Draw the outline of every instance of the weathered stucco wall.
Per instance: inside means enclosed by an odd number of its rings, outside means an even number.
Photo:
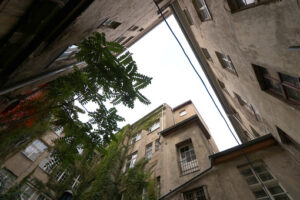
[[[249,103],[258,111],[262,118],[262,122],[250,120],[245,111],[242,110],[236,103],[232,102],[233,107],[238,111],[242,118],[243,122],[251,132],[250,125],[263,135],[271,132],[279,139],[276,126],[279,127],[300,144],[300,135],[298,131],[300,127],[299,121],[300,117],[299,105],[292,104],[273,96],[266,92],[261,90],[253,69],[251,64],[256,64],[277,72],[281,72],[296,77],[300,76],[299,64],[300,60],[299,51],[292,51],[287,48],[291,46],[299,45],[300,41],[300,29],[299,25],[300,21],[300,10],[296,0],[284,1],[275,1],[234,13],[231,13],[226,0],[222,1],[207,0],[205,1],[212,17],[212,20],[201,22],[191,1],[185,0],[180,0],[179,3],[182,9],[187,7],[192,17],[195,24],[190,26],[200,46],[207,49],[212,59],[209,63],[216,77],[223,82],[231,97],[227,96],[230,101],[235,98],[234,93],[238,94]],[[216,51],[230,56],[238,75],[236,76],[225,69],[221,66],[215,53]]]
[[[240,173],[237,167],[248,163],[243,156],[242,157],[217,165],[211,170],[199,179],[183,189],[168,199],[177,200],[181,200],[183,192],[191,190],[204,185],[207,186],[208,194],[211,200],[229,199],[232,200],[254,200],[255,198],[247,183]],[[277,179],[280,184],[293,199],[298,199],[299,195],[300,179],[300,165],[290,156],[291,155],[278,145],[276,145],[256,152],[249,155],[249,157],[252,162],[261,161],[265,163],[269,172]]]

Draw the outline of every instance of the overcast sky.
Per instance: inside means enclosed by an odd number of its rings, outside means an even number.
[[[134,109],[130,109],[123,106],[117,106],[119,115],[125,118],[125,122],[120,123],[120,127],[133,123],[147,114],[165,102],[172,107],[174,107],[188,100],[192,100],[200,114],[206,123],[212,136],[217,144],[220,151],[224,150],[233,146],[237,145],[234,139],[213,104],[196,74],[191,67],[179,46],[167,27],[165,23],[162,23],[155,28],[136,43],[130,47],[129,51],[133,53],[133,57],[137,64],[140,73],[144,74],[153,78],[152,83],[145,89],[141,92],[151,101],[151,105],[146,105],[136,102]],[[170,25],[183,45],[185,49],[201,76],[204,78],[207,85],[209,84],[196,59],[177,23],[174,17],[171,16],[167,19]],[[215,95],[210,86],[209,87],[211,92]]]

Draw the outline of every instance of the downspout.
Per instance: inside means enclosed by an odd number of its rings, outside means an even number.
[[[213,167],[212,160],[210,157],[210,166],[208,168],[201,172],[197,175],[180,185],[175,188],[169,192],[158,199],[158,200],[162,200],[167,198],[171,196],[176,192],[183,188],[185,186],[199,178],[203,175],[210,171]]]
[[[73,66],[75,65],[69,65],[69,66],[52,71],[45,74],[42,74],[36,77],[26,81],[21,82],[15,85],[5,88],[0,91],[0,96],[8,93],[26,86],[30,84],[34,83],[38,81],[40,81],[58,74],[68,70],[73,69]],[[81,64],[85,62],[80,62],[76,64]]]

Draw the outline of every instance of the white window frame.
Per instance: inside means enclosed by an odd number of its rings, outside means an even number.
[[[27,146],[25,150],[22,151],[23,154],[28,158],[33,161],[37,160],[42,153],[48,148],[41,140],[37,139],[35,141],[28,146]]]
[[[28,184],[24,184],[21,189],[22,191],[22,193],[20,195],[20,199],[23,200],[33,200],[37,198],[33,198],[37,192],[34,188],[30,187]],[[29,195],[31,196],[26,197],[27,194],[24,195],[24,193],[28,190],[31,189],[33,193]],[[22,188],[25,187],[25,189]]]
[[[193,145],[190,141],[190,143],[183,145],[179,147],[180,168],[181,168],[182,175],[184,175],[200,170],[199,165],[194,149]],[[188,151],[182,152],[182,149],[186,148],[187,147],[189,148]],[[189,156],[191,159],[189,162],[187,159]]]
[[[149,133],[153,132],[158,129],[160,128],[160,120],[159,120],[155,122],[149,127]]]
[[[51,173],[53,169],[57,166],[59,162],[58,158],[53,157],[51,153],[48,156],[39,163],[39,167],[44,171],[49,174]]]
[[[152,158],[152,145],[153,147],[152,142],[148,144],[145,146],[145,157],[147,160],[151,160]]]
[[[76,189],[80,183],[81,181],[81,176],[79,175],[75,178],[74,179],[74,180],[71,186],[72,189]]]
[[[241,174],[241,175],[247,183],[250,189],[253,193],[259,191],[263,191],[267,195],[263,197],[254,197],[258,200],[263,200],[269,197],[270,195],[271,199],[271,200],[275,200],[275,196],[281,195],[285,195],[291,200],[293,199],[288,195],[287,191],[281,186],[281,185],[275,177],[268,169],[266,165],[263,162],[259,161],[252,164],[253,166],[254,168],[259,166],[265,169],[263,170],[265,171],[258,172],[260,171],[255,171],[252,167],[252,166],[248,165],[240,167],[238,167]],[[275,194],[272,194],[269,189],[272,187],[280,187],[283,192]],[[268,174],[271,178],[272,177],[271,179],[263,180],[260,176],[264,174]],[[244,170],[250,170],[252,174],[253,175],[246,175],[241,172]],[[256,183],[248,183],[247,180],[251,177],[252,179],[256,179]],[[267,189],[265,190],[261,184],[259,180],[259,179],[263,182]]]
[[[66,170],[59,170],[56,175],[55,179],[57,182],[61,182],[61,183],[65,181],[67,179],[68,175],[68,171]]]
[[[141,132],[138,132],[137,134],[133,136],[131,140],[131,144],[135,144],[137,141],[141,140]]]
[[[1,168],[3,169],[0,169],[0,176],[2,180],[1,179],[0,184],[3,184],[3,192],[4,192],[11,187],[17,178],[16,176],[6,169],[5,168]],[[1,195],[1,190],[0,193]]]

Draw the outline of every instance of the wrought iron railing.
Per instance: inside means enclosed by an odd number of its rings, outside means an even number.
[[[180,161],[179,164],[181,172],[181,175],[185,175],[199,170],[200,169],[198,163],[197,159],[193,160],[192,160],[188,162],[189,161]]]

